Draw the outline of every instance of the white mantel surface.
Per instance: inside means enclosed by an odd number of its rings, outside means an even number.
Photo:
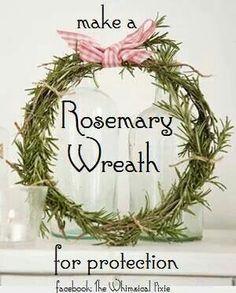
[[[206,230],[202,241],[179,243],[141,242],[136,247],[116,247],[94,246],[95,241],[91,240],[67,241],[55,238],[46,240],[39,239],[35,244],[23,244],[12,247],[0,243],[0,274],[17,274],[54,275],[55,269],[54,257],[55,253],[55,245],[61,243],[63,248],[57,252],[60,259],[81,259],[85,264],[76,270],[72,272],[76,275],[87,275],[87,269],[86,263],[87,259],[106,259],[110,260],[115,259],[119,259],[122,251],[125,255],[126,259],[141,259],[148,253],[157,255],[159,259],[174,259],[179,266],[179,270],[119,270],[111,271],[108,267],[101,270],[92,271],[92,274],[132,274],[136,275],[140,274],[155,275],[174,275],[203,276],[219,276],[236,277],[236,230]],[[59,274],[72,274],[71,270],[65,271],[59,270]]]

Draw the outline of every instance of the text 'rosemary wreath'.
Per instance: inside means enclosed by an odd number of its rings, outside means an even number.
[[[178,162],[175,167],[178,178],[167,193],[163,193],[161,204],[151,210],[148,203],[138,213],[121,216],[115,213],[109,214],[104,210],[93,212],[85,211],[81,204],[75,203],[60,191],[57,187],[53,177],[52,166],[55,162],[58,148],[56,143],[57,139],[52,136],[52,132],[57,114],[60,99],[71,86],[78,85],[83,78],[95,78],[95,73],[104,67],[99,63],[84,62],[77,53],[59,58],[55,57],[52,63],[47,64],[50,68],[45,79],[29,90],[30,101],[26,103],[23,127],[17,126],[20,136],[16,138],[15,143],[18,149],[19,158],[17,162],[11,165],[21,178],[20,183],[24,185],[45,185],[49,187],[45,209],[45,220],[55,218],[61,231],[65,229],[65,218],[75,221],[81,228],[84,234],[89,234],[103,243],[110,245],[135,245],[144,233],[153,238],[162,237],[178,240],[184,239],[184,230],[181,226],[181,213],[188,210],[191,205],[198,203],[208,207],[207,196],[210,192],[210,188],[204,188],[204,183],[213,183],[221,189],[225,188],[213,174],[218,153],[226,151],[231,133],[232,126],[227,118],[224,122],[220,121],[220,126],[204,97],[199,86],[199,79],[202,75],[191,66],[176,61],[176,55],[179,50],[179,46],[177,42],[168,38],[166,33],[159,33],[165,26],[162,18],[156,20],[156,27],[159,32],[152,35],[142,46],[152,52],[152,56],[139,65],[128,61],[123,62],[121,73],[128,70],[134,77],[134,71],[139,70],[152,76],[159,86],[168,93],[169,99],[161,101],[156,106],[166,111],[170,115],[179,120],[179,136],[183,142],[180,148],[179,157],[182,158],[179,163],[187,161],[187,166],[183,172],[178,171]],[[48,231],[46,223],[42,221],[41,231],[44,236]],[[187,67],[191,72],[183,72],[183,67]]]

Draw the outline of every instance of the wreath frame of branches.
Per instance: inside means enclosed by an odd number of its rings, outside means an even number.
[[[176,62],[176,55],[180,49],[177,42],[168,38],[167,32],[161,33],[165,26],[163,17],[156,20],[156,27],[158,31],[142,45],[153,52],[153,57],[139,65],[123,62],[121,71],[122,77],[127,70],[133,77],[136,69],[148,74],[154,78],[153,83],[168,93],[168,100],[159,101],[156,105],[178,120],[180,124],[178,137],[182,140],[179,155],[181,159],[174,167],[178,176],[177,180],[166,193],[160,189],[162,200],[159,206],[151,208],[147,198],[146,205],[137,213],[132,213],[122,216],[117,213],[108,213],[104,210],[93,212],[85,211],[82,205],[73,201],[59,190],[53,176],[53,165],[56,159],[58,147],[57,140],[52,134],[57,114],[60,98],[73,86],[78,85],[83,78],[93,78],[96,84],[95,73],[103,69],[101,64],[83,62],[78,54],[67,55],[63,57],[55,57],[52,62],[44,65],[48,70],[46,78],[27,91],[31,98],[26,104],[24,110],[24,122],[22,126],[15,123],[19,133],[15,139],[19,157],[16,163],[8,162],[20,177],[19,183],[25,185],[45,185],[49,187],[45,208],[45,215],[48,221],[55,218],[61,231],[65,237],[65,218],[75,222],[83,231],[79,238],[85,234],[89,234],[101,242],[112,246],[125,245],[135,245],[143,234],[153,239],[162,238],[169,240],[184,240],[186,236],[182,225],[181,216],[183,211],[192,213],[190,207],[194,204],[199,203],[209,208],[207,197],[211,190],[203,187],[207,183],[211,183],[225,190],[224,185],[218,181],[217,176],[213,175],[218,154],[226,151],[229,145],[232,127],[228,118],[223,121],[218,121],[209,106],[199,86],[199,80],[203,75],[189,64]],[[48,229],[44,219],[41,225],[42,236],[47,235]],[[178,170],[178,165],[187,162],[187,166],[182,173]],[[185,67],[189,72],[184,71]]]

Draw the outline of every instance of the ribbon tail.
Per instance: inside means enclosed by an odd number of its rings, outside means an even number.
[[[121,57],[123,61],[130,61],[136,64],[140,64],[152,56],[152,52],[148,51],[145,49],[126,49],[128,50],[123,50],[120,54]]]
[[[92,46],[90,42],[85,41],[81,41],[78,46],[78,52],[77,52],[80,56],[80,58],[84,61],[94,63],[102,63],[103,57],[103,49]]]
[[[140,64],[147,60],[148,59],[152,56],[152,53],[151,52],[143,51],[144,52],[140,52],[138,55],[134,55],[134,56],[130,58],[130,61],[136,64]]]
[[[137,47],[141,45],[148,39],[153,35],[156,29],[156,26],[154,21],[150,19],[147,19],[136,31],[130,34],[122,41],[123,47],[124,49],[129,48],[133,48]]]
[[[83,40],[84,41],[92,42],[92,38],[83,34],[78,33],[74,32],[65,31],[61,30],[57,30],[58,33],[61,37],[68,45],[70,47],[77,53],[78,53],[78,50],[79,42]]]

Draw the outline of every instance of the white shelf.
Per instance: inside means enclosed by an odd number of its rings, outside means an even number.
[[[49,275],[54,275],[55,269],[54,257],[55,253],[55,246],[58,242],[62,244],[62,249],[58,251],[58,257],[60,260],[65,259],[79,259],[83,263],[75,270],[63,270],[59,269],[59,274],[64,274],[87,275],[87,259],[94,259],[98,261],[101,259],[120,259],[121,253],[125,253],[125,258],[137,260],[145,257],[145,253],[152,255],[156,255],[158,259],[174,259],[180,269],[149,270],[151,269],[140,270],[136,269],[122,269],[112,270],[109,268],[99,269],[92,271],[93,275],[101,274],[108,275],[106,274],[125,275],[129,274],[136,275],[146,275],[205,276],[236,277],[236,230],[207,230],[202,241],[179,243],[141,242],[136,247],[116,247],[94,246],[95,241],[90,240],[70,241],[66,241],[59,239],[39,240],[33,245],[17,245],[14,247],[7,247],[1,244],[0,249],[0,274],[33,274],[38,275],[42,274]]]

